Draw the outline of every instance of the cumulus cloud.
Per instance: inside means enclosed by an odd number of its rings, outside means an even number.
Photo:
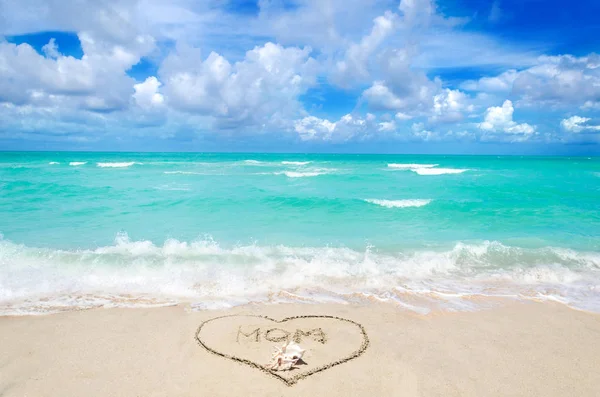
[[[402,62],[404,56],[397,53],[390,58],[388,81],[376,81],[362,93],[362,98],[373,110],[389,110],[398,111],[397,117],[404,120],[420,116],[429,117],[429,122],[438,123],[457,122],[463,120],[465,112],[472,112],[474,108],[470,98],[463,91],[443,88],[440,79],[429,80],[423,72],[411,70],[409,65]]]
[[[258,14],[233,13],[220,2],[133,0],[76,1],[68,0],[27,0],[27,8],[17,1],[0,0],[0,37],[37,32],[76,32],[84,55],[79,59],[70,55],[69,46],[52,37],[41,49],[0,39],[0,122],[6,130],[34,133],[44,130],[56,138],[72,139],[85,132],[89,140],[109,129],[123,134],[154,133],[160,136],[171,136],[180,130],[217,134],[272,133],[282,139],[334,142],[375,139],[410,139],[428,141],[452,139],[516,140],[521,139],[583,139],[599,128],[591,122],[600,107],[600,61],[597,55],[539,57],[539,52],[469,29],[456,29],[469,20],[444,16],[432,0],[403,0],[392,3],[373,0],[303,0],[288,8],[278,1],[258,1]],[[584,117],[541,119],[538,126],[512,120],[515,106],[565,107],[561,114],[581,113]],[[435,75],[440,69],[475,66],[499,70],[498,74],[465,81],[445,81]],[[331,98],[339,94],[338,87],[349,89],[343,102],[348,114],[338,119],[326,116]],[[158,71],[139,74],[146,62],[153,63]],[[479,124],[464,121],[468,119],[483,118]],[[311,115],[317,109],[322,118]],[[133,68],[144,60],[142,68]]]
[[[583,57],[575,57],[571,55],[551,56],[542,56],[538,58],[534,66],[519,71],[512,69],[493,77],[484,77],[476,81],[470,80],[461,84],[462,89],[494,93],[510,93],[519,98],[524,104],[533,105],[548,105],[561,107],[578,106],[592,108],[600,103],[600,57],[596,54],[591,54]]]
[[[42,102],[46,104],[51,102],[94,110],[105,111],[126,108],[133,89],[134,80],[126,74],[127,70],[138,62],[142,56],[154,48],[154,41],[151,37],[138,36],[132,46],[127,48],[102,41],[88,33],[80,33],[79,38],[85,55],[80,59],[58,53],[55,43],[51,40],[45,47],[46,57],[39,54],[28,44],[14,44],[0,41],[0,64],[6,65],[0,69],[0,101],[18,104]]]
[[[333,133],[337,125],[337,122],[332,122],[326,119],[322,119],[314,116],[308,116],[294,122],[294,129],[302,140],[308,141],[313,140],[333,140]]]
[[[210,53],[206,59],[202,60],[198,49],[184,49],[170,55],[163,63],[159,72],[169,104],[175,108],[189,112],[212,116],[224,127],[233,127],[241,124],[250,125],[276,122],[295,115],[302,107],[297,98],[316,83],[317,67],[316,61],[310,57],[311,48],[284,47],[270,42],[247,52],[244,59],[234,64],[215,52]]]
[[[428,25],[435,12],[435,4],[433,0],[401,0],[398,8],[403,16],[402,22],[407,29],[415,25]]]
[[[136,102],[140,107],[144,108],[148,108],[155,107],[163,105],[164,101],[164,97],[159,91],[159,87],[162,85],[155,76],[148,77],[143,83],[134,84],[134,88],[135,92],[133,96]]]
[[[503,132],[509,134],[520,134],[529,135],[535,133],[535,127],[532,126],[526,123],[519,124],[513,121],[513,116],[514,110],[512,102],[510,100],[506,100],[501,107],[491,107],[486,110],[484,117],[484,121],[477,126],[482,130],[488,132]]]
[[[316,117],[312,116],[308,116],[295,121],[294,125],[294,129],[302,141],[316,141],[343,142],[355,139],[364,140],[370,139],[376,137],[381,133],[388,133],[396,131],[394,122],[376,122],[376,116],[372,114],[368,114],[364,117],[347,114],[334,122]]]
[[[433,108],[433,116],[431,117],[431,121],[436,122],[455,122],[463,120],[463,111],[471,112],[474,110],[474,106],[468,102],[470,101],[466,94],[458,90],[444,89],[438,94],[434,96],[433,101],[434,101]]]
[[[519,74],[516,70],[512,69],[497,76],[491,77],[484,77],[478,80],[468,80],[462,83],[461,84],[461,88],[468,91],[480,91],[494,93],[507,93],[511,91],[514,83]]]
[[[354,85],[360,81],[370,76],[368,65],[374,52],[382,43],[394,30],[394,26],[397,22],[397,15],[391,12],[387,12],[383,15],[375,18],[372,31],[358,43],[351,44],[346,52],[344,59],[337,62],[332,77],[332,81],[338,85],[345,87]]]
[[[560,124],[563,129],[569,132],[574,133],[579,133],[586,130],[589,131],[600,131],[600,125],[592,125],[588,123],[591,119],[590,118],[577,116],[576,115],[562,120]]]
[[[399,120],[409,120],[413,118],[413,116],[407,114],[402,112],[398,112],[395,114],[395,118]]]
[[[420,53],[420,48],[407,38],[413,35],[421,36],[423,28],[433,25],[447,29],[453,22],[437,13],[435,3],[429,0],[401,0],[399,7],[400,15],[387,13],[389,19],[393,14],[394,25],[400,27],[404,40],[393,42],[401,46],[382,49],[377,56],[378,64],[378,78],[373,81],[370,87],[363,91],[361,98],[372,110],[390,110],[398,112],[406,119],[419,116],[428,117],[430,122],[435,123],[456,122],[462,120],[464,112],[474,110],[467,95],[461,91],[443,88],[443,82],[438,78],[430,79],[425,70],[414,67],[415,59]]]
[[[438,139],[438,138],[437,134],[432,131],[426,129],[425,124],[421,122],[417,123],[413,123],[411,128],[413,136],[414,136],[424,141],[428,141]]]
[[[42,47],[42,52],[49,58],[57,58],[61,55],[60,54],[58,50],[58,47],[55,41],[55,38],[51,38],[49,42]]]

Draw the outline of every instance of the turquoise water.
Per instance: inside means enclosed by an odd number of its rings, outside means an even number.
[[[464,298],[476,295],[497,295],[529,299],[552,299],[586,309],[597,310],[600,288],[600,158],[571,157],[244,154],[136,153],[0,153],[0,310],[4,313],[33,313],[81,307],[162,304],[187,300],[199,308],[225,307],[251,301],[345,301],[364,298],[390,301],[415,310],[429,310],[432,304],[453,309],[469,306]],[[415,307],[406,294],[434,302],[429,305]]]

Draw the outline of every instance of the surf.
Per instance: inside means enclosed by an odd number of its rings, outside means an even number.
[[[373,204],[388,208],[398,208],[417,207],[421,207],[431,203],[432,200],[428,199],[416,199],[394,200],[370,199],[366,199],[363,201]]]
[[[600,254],[553,247],[526,249],[489,241],[475,244],[459,243],[446,250],[429,249],[390,251],[368,246],[362,250],[339,246],[306,247],[275,245],[245,245],[223,246],[209,238],[187,242],[169,238],[159,245],[149,240],[133,240],[121,232],[112,245],[89,249],[75,249],[69,250],[33,247],[0,240],[0,258],[5,276],[0,281],[0,314],[34,314],[97,307],[124,307],[171,304],[187,302],[205,309],[215,302],[233,305],[255,302],[277,303],[297,300],[305,302],[352,301],[361,295],[367,299],[393,299],[399,302],[415,302],[409,296],[439,300],[440,307],[458,309],[466,304],[473,307],[470,297],[478,296],[499,297],[511,296],[515,299],[558,299],[574,307],[600,311],[600,292],[591,288],[599,283]]]
[[[98,162],[96,165],[101,168],[122,168],[129,167],[135,164],[139,164],[140,163],[132,162]]]

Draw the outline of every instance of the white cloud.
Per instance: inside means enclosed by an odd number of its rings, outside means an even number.
[[[398,8],[403,16],[403,21],[405,28],[409,28],[415,25],[428,25],[432,16],[435,14],[435,2],[431,0],[401,0]]]
[[[57,58],[61,55],[60,54],[58,50],[58,47],[55,41],[55,38],[51,38],[47,44],[42,47],[42,52],[49,58]]]
[[[294,129],[298,134],[302,140],[308,141],[313,140],[332,140],[332,135],[336,127],[336,123],[325,119],[321,119],[314,116],[308,116],[294,122]]]
[[[332,77],[332,81],[338,85],[344,87],[352,86],[369,77],[369,63],[374,52],[382,43],[394,30],[394,26],[397,22],[397,15],[387,11],[384,15],[375,18],[371,32],[358,43],[351,44],[347,51],[343,60],[337,62]]]
[[[520,71],[508,70],[495,77],[485,77],[475,81],[466,81],[461,85],[462,89],[494,93],[511,93],[520,98],[523,103],[534,106],[538,105],[567,107],[568,106],[580,106],[584,108],[593,108],[595,104],[600,102],[600,57],[595,54],[583,57],[575,57],[570,55],[552,56],[543,56],[538,58],[535,65]]]
[[[358,43],[363,35],[373,28],[373,20],[384,13],[389,4],[378,0],[357,0],[353,1],[339,0],[304,0],[295,2],[294,7],[284,7],[281,1],[260,0],[258,4],[260,8],[258,19],[249,21],[246,25],[250,25],[255,35],[275,38],[278,42],[288,45],[308,45],[329,55],[345,51],[353,42]]]
[[[25,8],[22,2],[0,0],[0,36],[46,31],[76,32],[84,54],[80,60],[66,55],[68,46],[52,38],[39,52],[27,44],[16,45],[0,39],[0,101],[2,122],[13,130],[35,131],[50,130],[64,131],[61,137],[87,130],[96,134],[106,129],[135,134],[117,126],[131,126],[161,134],[177,125],[195,132],[202,130],[212,133],[273,133],[309,141],[319,140],[335,142],[380,138],[435,140],[479,136],[489,140],[536,136],[537,126],[513,121],[513,101],[492,107],[509,96],[519,108],[528,105],[575,107],[591,117],[600,107],[600,61],[597,55],[538,57],[542,47],[526,47],[469,29],[456,28],[469,19],[443,16],[433,0],[404,0],[391,3],[377,0],[302,0],[287,8],[279,1],[259,0],[259,14],[230,12],[221,1],[104,0],[100,1],[28,0]],[[352,113],[338,119],[311,117],[308,110],[326,111],[331,91],[330,82],[345,88],[360,87],[360,97],[342,100]],[[498,75],[463,82],[443,81],[432,73],[440,69],[471,66],[498,67]],[[539,128],[560,123],[564,130],[573,132],[596,131],[588,117],[542,120]],[[157,75],[135,79],[127,74],[143,57],[159,68]],[[370,112],[389,111],[388,115],[360,115],[363,104]],[[465,118],[484,117],[480,124],[463,123]],[[550,133],[555,140],[574,135]]]
[[[381,70],[385,80],[377,80],[367,89],[363,92],[362,97],[370,107],[376,110],[388,110],[401,111],[411,116],[431,113],[434,103],[434,96],[441,92],[441,80],[430,80],[423,71],[415,70],[411,67],[411,55],[408,49],[400,50],[386,50],[381,57]]]
[[[577,133],[581,132],[585,130],[592,131],[600,131],[600,125],[591,125],[587,123],[591,120],[590,118],[577,116],[576,115],[562,120],[560,124],[563,129],[569,132],[573,133]]]
[[[384,121],[379,123],[378,126],[378,130],[380,131],[387,132],[391,132],[396,131],[397,126],[396,125],[395,121],[391,120],[393,121]]]
[[[398,112],[395,114],[395,118],[399,120],[409,120],[413,118],[413,116],[407,114],[402,112]]]
[[[478,80],[468,80],[462,83],[461,84],[461,88],[468,91],[480,91],[494,93],[506,93],[511,91],[515,80],[518,76],[518,71],[511,69],[495,77],[484,77]]]
[[[82,107],[88,109],[105,111],[125,108],[133,91],[134,80],[126,74],[127,70],[139,61],[142,56],[154,48],[154,41],[151,37],[139,36],[127,48],[100,40],[89,33],[80,33],[79,37],[85,55],[80,59],[58,53],[56,45],[52,40],[44,47],[47,57],[40,55],[28,44],[17,45],[0,41],[0,64],[5,66],[0,69],[0,101],[18,104],[29,103],[59,103],[63,106]]]
[[[376,109],[393,110],[401,109],[406,107],[406,102],[402,99],[398,97],[387,87],[383,81],[375,81],[371,87],[364,91],[362,95],[364,99],[366,99],[370,106]]]
[[[316,61],[309,56],[311,49],[291,47],[286,48],[274,43],[266,43],[247,52],[243,60],[232,64],[219,54],[213,52],[203,61],[197,49],[182,49],[170,55],[163,63],[159,72],[160,79],[164,84],[164,94],[170,105],[177,109],[199,114],[213,116],[221,127],[235,127],[240,125],[273,124],[284,122],[302,110],[298,97],[316,84],[317,66]]]
[[[135,92],[133,96],[136,102],[140,107],[145,108],[149,108],[158,106],[163,105],[164,101],[164,97],[159,91],[159,87],[163,84],[161,84],[156,77],[152,76],[146,79],[143,83],[135,84],[134,87]]]
[[[384,133],[394,132],[393,122],[376,122],[376,116],[368,113],[364,118],[347,114],[343,116],[338,120],[334,122],[312,116],[308,116],[295,121],[294,126],[295,131],[303,141],[317,141],[344,142],[355,139],[361,140],[365,140],[373,138],[377,136],[379,132]]]
[[[468,96],[459,90],[444,89],[438,94],[434,96],[433,112],[433,116],[431,117],[431,121],[436,122],[454,122],[461,121],[464,117],[462,112],[465,111],[472,112],[474,109],[473,105],[468,104],[469,100]]]
[[[372,86],[363,92],[362,97],[371,108],[378,110],[388,110],[399,111],[396,115],[397,119],[406,120],[414,117],[423,116],[429,117],[429,121],[433,123],[445,123],[461,121],[464,117],[464,112],[472,112],[474,108],[469,97],[459,90],[443,89],[439,80],[431,81],[425,75],[418,72],[407,71],[407,73],[390,76],[390,82],[375,81]]]
[[[491,107],[486,110],[483,122],[477,125],[481,130],[489,132],[503,132],[509,134],[522,134],[527,135],[532,134],[536,131],[534,127],[526,123],[519,124],[513,121],[513,116],[514,110],[512,102],[510,100],[506,100],[501,107]]]
[[[421,122],[417,123],[413,123],[411,128],[412,132],[412,135],[420,140],[427,141],[438,139],[438,137],[436,133],[425,128],[425,124]]]

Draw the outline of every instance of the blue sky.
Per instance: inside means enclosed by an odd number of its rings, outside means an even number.
[[[595,38],[600,37],[599,1],[565,2],[533,0],[446,0],[358,1],[326,0],[204,0],[102,0],[94,1],[48,0],[0,1],[0,150],[137,150],[451,153],[600,154],[600,59]]]

